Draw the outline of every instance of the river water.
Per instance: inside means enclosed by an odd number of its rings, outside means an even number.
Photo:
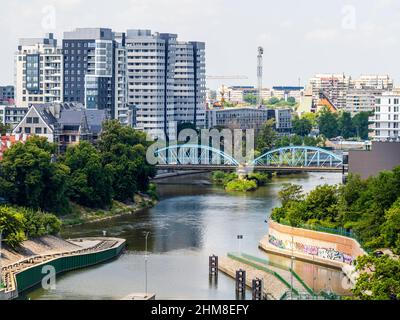
[[[127,251],[118,260],[58,276],[55,290],[35,289],[26,295],[31,299],[120,299],[128,294],[145,291],[145,264],[144,260],[145,240],[144,233],[149,230],[148,247],[148,291],[156,293],[156,299],[235,299],[235,284],[233,279],[219,272],[218,283],[209,283],[208,270],[208,257],[212,254],[223,256],[232,251],[241,251],[271,260],[273,262],[290,266],[290,259],[265,253],[258,249],[257,245],[260,239],[266,234],[267,226],[265,222],[273,207],[279,205],[277,194],[284,183],[300,183],[307,192],[319,184],[335,184],[341,182],[341,175],[334,173],[310,173],[279,177],[274,177],[270,183],[254,192],[245,194],[229,193],[218,187],[207,184],[207,177],[201,175],[181,177],[177,179],[175,184],[159,184],[160,202],[153,208],[145,209],[140,212],[101,222],[69,228],[63,231],[63,236],[71,238],[102,235],[102,231],[106,229],[108,236],[127,238]],[[338,293],[349,293],[342,287],[343,277],[342,272],[295,260],[294,269],[308,284],[316,290],[330,289]],[[237,234],[243,235],[243,240],[237,240]],[[251,295],[247,293],[249,300]]]

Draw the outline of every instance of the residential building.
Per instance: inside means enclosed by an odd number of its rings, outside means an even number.
[[[174,80],[174,117],[177,124],[182,123],[193,123],[196,127],[203,128],[205,125],[205,109],[206,105],[205,78],[205,43],[201,42],[189,42],[177,41],[176,46]]]
[[[59,148],[59,152],[64,152],[68,145],[75,144],[82,140],[86,140],[92,142],[96,141],[99,137],[102,128],[102,124],[107,118],[107,110],[87,109],[82,104],[70,103],[65,103],[61,104],[55,103],[54,104],[34,105],[31,106],[25,116],[13,130],[13,134],[17,134],[36,135],[46,137],[49,142],[57,143]]]
[[[0,105],[0,123],[4,125],[8,125],[13,129],[24,117],[28,110],[28,107],[18,107],[11,105]]]
[[[378,97],[382,94],[378,90],[372,89],[350,89],[347,94],[346,99],[346,104],[343,111],[350,112],[353,116],[360,112],[366,112],[373,111],[375,106],[376,97]]]
[[[1,136],[0,141],[0,161],[3,160],[3,156],[5,151],[6,151],[10,148],[15,144],[19,142],[25,143],[27,139],[29,136],[24,134],[22,135],[19,134],[15,135],[10,135],[9,134]]]
[[[0,86],[0,104],[6,104],[13,103],[15,98],[14,91],[14,86],[10,86],[12,85],[8,86]]]
[[[87,109],[95,109],[106,110],[110,116],[115,117],[115,103],[114,99],[115,89],[114,49],[115,49],[114,35],[111,29],[103,28],[78,28],[72,31],[64,32],[63,44],[64,62],[64,102],[75,102],[84,104]]]
[[[284,99],[286,102],[289,97],[293,98],[297,101],[295,102],[300,102],[302,95],[303,95],[304,87],[300,86],[273,86],[272,89],[271,95],[276,98],[283,99]]]
[[[373,117],[372,115],[369,122],[371,122],[370,129],[371,130],[370,137],[374,140],[381,141],[400,140],[400,95],[396,94],[392,92],[387,92],[382,94],[382,96],[376,98]]]
[[[323,92],[338,109],[344,108],[346,104],[346,97],[349,86],[350,86],[351,78],[342,74],[318,74],[309,80],[309,84],[308,85],[312,93],[314,104],[320,99],[320,93]]]
[[[389,75],[362,75],[357,79],[356,79],[351,82],[351,86],[356,89],[373,89],[383,91],[392,91],[393,87],[393,79],[391,79]]]
[[[237,104],[245,103],[244,96],[249,95],[258,96],[258,89],[253,86],[234,86],[228,87],[222,86],[218,91],[217,98],[220,102],[223,98],[226,101]],[[263,100],[269,100],[272,96],[272,91],[268,88],[262,88],[261,95]]]
[[[15,84],[16,106],[27,107],[33,104],[39,104],[59,102],[63,102],[63,56],[61,48],[57,47],[57,41],[51,33],[42,38],[32,38],[20,39],[17,51],[15,55]]]
[[[237,108],[230,108],[212,109],[208,110],[207,120],[209,128],[216,127],[224,127],[234,129],[253,129],[257,132],[265,122],[270,119],[275,119],[275,125],[276,131],[282,134],[290,134],[292,127],[291,118],[292,120],[291,109],[287,108],[268,109],[263,107],[239,107]]]

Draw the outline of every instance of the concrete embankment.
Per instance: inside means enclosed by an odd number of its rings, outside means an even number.
[[[46,266],[46,270],[53,268],[56,275],[64,272],[97,264],[118,257],[125,246],[125,240],[116,238],[89,238],[66,240],[51,236],[47,236],[39,239],[26,241],[21,245],[17,252],[9,249],[2,250],[2,281],[6,288],[0,289],[0,299],[16,299],[20,293],[29,289],[40,283],[47,272],[43,272],[43,267]]]

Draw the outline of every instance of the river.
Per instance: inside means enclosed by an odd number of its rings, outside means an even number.
[[[64,229],[62,236],[71,238],[102,235],[102,231],[106,229],[108,236],[127,238],[127,250],[118,260],[58,276],[55,290],[36,289],[26,294],[29,299],[119,299],[133,292],[145,292],[145,267],[144,256],[145,240],[144,233],[149,230],[148,247],[148,291],[156,293],[156,299],[235,299],[235,281],[220,272],[217,284],[209,282],[208,271],[208,256],[214,254],[222,256],[231,251],[240,251],[259,256],[281,264],[290,265],[290,259],[262,252],[257,246],[259,240],[265,235],[267,227],[265,221],[274,206],[280,205],[276,195],[284,183],[300,183],[307,192],[319,184],[335,184],[341,182],[341,174],[331,173],[311,173],[278,177],[274,177],[270,183],[254,192],[243,194],[228,193],[219,187],[207,184],[207,178],[203,175],[180,177],[175,184],[159,184],[160,201],[155,207],[111,220]],[[343,275],[338,271],[295,260],[293,269],[315,290],[330,289],[338,293],[348,293],[342,286]],[[238,234],[244,235],[239,245],[237,238]],[[247,293],[249,300],[251,295]]]

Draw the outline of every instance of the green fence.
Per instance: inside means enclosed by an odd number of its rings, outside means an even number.
[[[294,227],[299,228],[301,228],[316,231],[328,233],[338,235],[349,237],[354,239],[357,240],[357,239],[356,235],[352,232],[347,231],[345,228],[337,228],[339,229],[325,227],[314,225],[302,224],[298,224],[300,225]],[[287,225],[288,226],[292,226],[289,222],[283,219],[280,219],[279,224]]]
[[[268,273],[273,275],[274,276],[280,281],[283,283],[296,294],[299,295],[298,291],[294,288],[292,288],[290,284],[281,276],[276,272],[268,268],[255,263],[244,258],[242,258],[232,253],[228,253],[228,257],[237,261],[241,262],[250,266],[254,268]]]
[[[57,274],[97,264],[115,258],[120,254],[126,244],[123,243],[118,247],[98,252],[79,255],[61,257],[41,264],[27,269],[16,274],[16,278],[18,293],[20,293],[40,283],[46,274],[47,273],[42,273],[43,266],[50,266],[54,267]]]

